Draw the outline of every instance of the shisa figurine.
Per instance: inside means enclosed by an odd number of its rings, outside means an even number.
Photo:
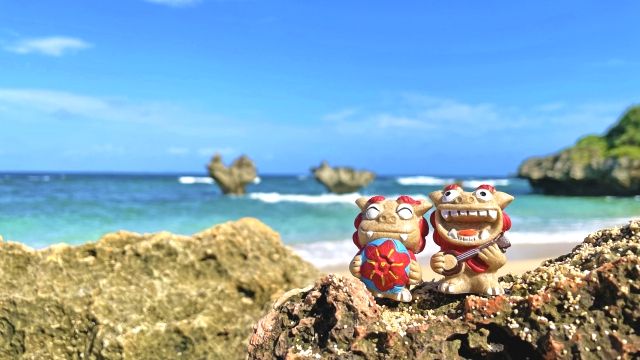
[[[511,195],[498,191],[491,185],[481,185],[472,192],[465,192],[460,185],[454,184],[446,187],[441,191],[432,192],[429,196],[436,207],[430,218],[434,230],[433,239],[441,250],[432,256],[430,264],[434,271],[445,276],[438,286],[439,291],[450,294],[473,293],[488,295],[499,295],[505,293],[499,283],[496,273],[507,261],[504,251],[511,245],[503,234],[511,228],[511,220],[503,210],[515,199]]]
[[[425,200],[416,200],[408,196],[401,196],[394,200],[386,199],[382,196],[375,196],[368,199],[363,197],[355,201],[361,211],[354,223],[356,230],[353,235],[353,241],[359,250],[350,264],[350,271],[356,277],[361,279],[374,296],[389,298],[397,301],[408,302],[413,298],[408,287],[419,284],[422,280],[422,270],[414,255],[424,250],[428,233],[428,223],[422,216],[432,207],[431,203]]]

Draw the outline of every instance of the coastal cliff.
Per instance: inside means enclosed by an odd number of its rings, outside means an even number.
[[[533,188],[546,194],[563,195],[608,195],[631,196],[640,194],[640,106],[636,106],[629,109],[613,127],[603,136],[590,135],[579,140],[576,145],[551,156],[530,158],[522,163],[518,171],[519,177],[528,179]]]
[[[640,337],[636,332],[640,325],[640,221],[632,221],[628,226],[602,230],[590,235],[568,254],[542,263],[539,267],[520,276],[507,275],[500,279],[508,294],[489,298],[473,295],[445,295],[435,291],[436,283],[426,282],[413,290],[415,300],[410,303],[396,303],[386,300],[374,299],[361,282],[355,278],[330,275],[320,278],[313,288],[292,292],[289,298],[281,301],[255,326],[248,350],[250,359],[415,359],[443,359],[468,358],[513,359],[639,358],[640,354]]]
[[[43,250],[34,250],[17,243],[0,241],[0,358],[57,359],[244,359],[251,326],[286,289],[304,286],[318,276],[317,271],[282,244],[277,233],[256,219],[246,218],[238,221],[222,224],[191,236],[182,236],[164,232],[153,234],[140,234],[123,231],[106,235],[96,242],[78,246],[56,245]]]

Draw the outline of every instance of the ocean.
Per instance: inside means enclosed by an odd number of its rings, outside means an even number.
[[[244,217],[256,217],[280,233],[283,241],[317,266],[335,265],[349,261],[355,252],[351,239],[354,218],[358,210],[354,203],[357,197],[378,194],[394,197],[404,194],[421,198],[453,181],[453,177],[416,176],[380,177],[358,194],[337,195],[328,193],[310,176],[263,176],[249,187],[247,196],[223,196],[210,178],[191,175],[49,174],[2,174],[0,178],[0,235],[7,241],[17,241],[34,248],[42,248],[56,243],[79,244],[99,239],[105,233],[121,230],[140,232],[156,232],[165,230],[188,235],[220,223]],[[534,194],[526,181],[514,178],[494,178],[466,177],[462,183],[468,190],[485,182],[517,197],[507,210],[514,224],[508,236],[513,244],[544,244],[580,241],[589,233],[600,228],[624,224],[631,219],[640,217],[640,198],[594,197],[563,197]],[[436,247],[429,245],[424,253],[433,253]]]

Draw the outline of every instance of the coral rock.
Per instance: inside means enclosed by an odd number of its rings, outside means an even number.
[[[65,358],[70,359],[245,359],[247,342],[253,324],[286,289],[311,283],[318,274],[314,268],[281,244],[278,234],[257,220],[248,218],[214,227],[188,237],[168,233],[144,234],[121,232],[106,235],[96,242],[74,247],[60,245],[37,251],[16,243],[0,242],[0,358],[51,359]]]
[[[323,162],[319,167],[312,169],[312,171],[317,181],[324,185],[328,191],[338,194],[350,193],[354,192],[367,185],[375,179],[375,174],[368,171],[358,171],[348,167],[330,167],[327,162]]]
[[[210,175],[218,185],[224,194],[232,194],[241,195],[246,193],[246,185],[253,182],[257,177],[257,172],[254,163],[246,156],[242,156],[238,158],[228,167],[223,164],[221,156],[216,154],[208,165],[208,170]]]
[[[262,319],[261,341],[253,343],[249,348],[249,359],[283,359],[306,358],[341,359],[402,359],[419,358],[432,359],[476,358],[551,359],[591,358],[639,358],[640,351],[640,280],[640,221],[633,221],[628,226],[603,230],[592,234],[569,254],[544,262],[539,267],[520,276],[508,275],[500,278],[508,294],[488,298],[474,295],[445,295],[436,291],[437,283],[426,282],[413,290],[414,301],[410,303],[396,303],[383,299],[374,300],[357,279],[329,276],[320,279],[313,288],[297,293]]]

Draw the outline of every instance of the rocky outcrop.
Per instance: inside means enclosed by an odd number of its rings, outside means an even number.
[[[314,268],[282,245],[278,234],[257,220],[249,218],[216,226],[192,236],[181,236],[168,233],[144,234],[121,232],[106,235],[97,242],[78,246],[56,246],[36,251],[17,243],[0,242],[0,358],[55,359],[244,359],[251,326],[286,289],[310,284],[318,275]]]
[[[319,167],[312,169],[312,171],[317,181],[324,185],[328,191],[338,194],[352,193],[357,191],[368,184],[375,179],[375,174],[368,171],[360,171],[347,167],[330,167],[327,162],[322,162]]]
[[[207,166],[209,173],[224,194],[232,194],[241,195],[246,193],[246,185],[254,181],[257,177],[257,171],[253,162],[246,156],[242,156],[238,158],[228,167],[223,164],[221,156],[216,154]]]
[[[627,226],[599,231],[589,236],[569,254],[545,262],[539,267],[520,276],[505,276],[500,279],[508,294],[488,298],[474,295],[445,295],[435,291],[437,283],[427,282],[413,290],[414,300],[410,303],[395,303],[388,300],[374,299],[361,282],[354,278],[329,275],[318,280],[313,288],[302,290],[279,302],[256,326],[248,348],[250,359],[300,359],[305,358],[342,359],[437,359],[474,358],[511,359],[592,359],[638,358],[640,354],[640,278],[640,221],[633,221]]]
[[[616,125],[609,130],[606,135],[601,137],[592,135],[583,138],[574,146],[564,150],[557,154],[546,157],[536,157],[526,160],[520,167],[518,173],[520,177],[528,179],[533,188],[546,194],[567,195],[609,195],[630,196],[640,194],[640,105],[628,110]]]

